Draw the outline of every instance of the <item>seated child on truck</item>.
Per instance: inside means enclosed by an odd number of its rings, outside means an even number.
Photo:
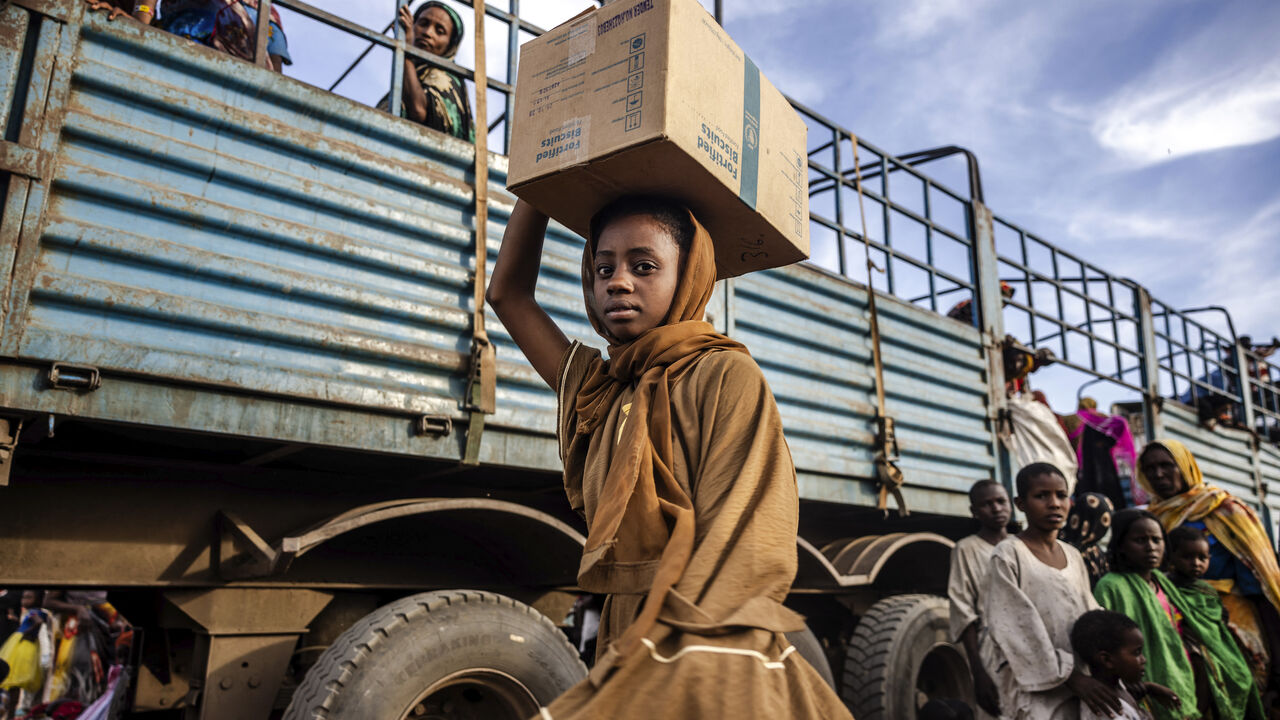
[[[951,554],[948,594],[950,602],[950,629],[953,642],[962,643],[968,657],[974,680],[974,695],[979,708],[995,718],[1000,715],[998,695],[993,681],[982,665],[979,650],[979,638],[983,624],[980,615],[982,590],[990,560],[996,546],[1008,536],[1007,527],[1010,519],[1011,507],[1007,492],[1001,484],[992,480],[979,480],[969,490],[970,512],[980,526],[977,532],[958,541]]]
[[[1120,701],[1115,690],[1088,676],[1076,663],[1069,636],[1076,619],[1099,606],[1091,594],[1087,571],[1078,551],[1056,537],[1066,520],[1069,504],[1066,480],[1057,468],[1047,463],[1033,463],[1021,469],[1016,477],[1016,505],[1025,515],[1027,527],[1017,535],[1006,538],[995,548],[984,589],[982,617],[989,631],[981,649],[985,665],[997,684],[1002,717],[1014,720],[1075,720],[1082,704],[1099,713],[1120,712]]]
[[[805,627],[802,617],[782,605],[797,570],[798,487],[777,408],[762,372],[742,345],[717,332],[702,318],[717,276],[712,240],[690,211],[679,204],[662,199],[630,197],[608,205],[594,216],[583,256],[582,283],[587,316],[608,345],[609,355],[567,339],[534,297],[547,218],[519,201],[508,223],[487,298],[536,371],[557,391],[565,489],[571,505],[586,518],[589,532],[578,576],[582,589],[608,595],[602,612],[596,663],[588,677],[540,712],[542,718],[850,718],[844,704],[786,640],[784,633]]]
[[[242,59],[253,61],[256,48],[258,0],[155,0],[151,2],[140,0],[134,4],[133,17],[145,24],[153,24],[167,31]],[[270,12],[267,52],[270,68],[278,72],[286,65],[292,65],[287,39],[282,28],[282,20],[274,6]]]

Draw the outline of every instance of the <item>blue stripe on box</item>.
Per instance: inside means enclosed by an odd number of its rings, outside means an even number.
[[[760,124],[760,74],[756,64],[744,55],[744,92],[742,154],[739,197],[752,209],[756,209],[758,176]]]

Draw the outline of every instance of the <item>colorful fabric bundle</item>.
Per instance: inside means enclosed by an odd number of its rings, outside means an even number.
[[[255,52],[256,40],[257,0],[166,0],[161,6],[162,16],[157,24],[164,30],[240,58],[253,61]],[[279,14],[273,6],[271,12],[268,54],[280,56],[285,64],[292,64]]]
[[[46,661],[50,651],[49,616],[43,609],[31,608],[25,612],[19,627],[0,647],[0,657],[9,667],[9,673],[0,684],[0,690],[21,690],[34,693],[40,690],[44,682]]]

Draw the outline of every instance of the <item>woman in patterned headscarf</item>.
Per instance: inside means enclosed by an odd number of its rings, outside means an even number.
[[[1079,494],[1075,497],[1065,525],[1059,535],[1060,539],[1071,544],[1079,550],[1087,568],[1091,585],[1096,585],[1097,581],[1108,571],[1108,560],[1106,555],[1098,545],[1110,529],[1114,507],[1110,499],[1102,493],[1087,492]]]
[[[1147,444],[1139,458],[1139,480],[1145,490],[1156,498],[1149,508],[1167,531],[1182,526],[1189,526],[1205,532],[1210,544],[1210,563],[1203,579],[1218,590],[1229,615],[1229,625],[1251,657],[1260,686],[1275,691],[1278,679],[1275,658],[1280,636],[1280,571],[1271,541],[1254,510],[1221,488],[1207,484],[1193,455],[1180,441],[1162,440]]]
[[[401,110],[401,116],[431,128],[471,142],[475,140],[473,122],[465,85],[461,77],[447,70],[435,67],[428,62],[406,55]],[[411,17],[407,5],[400,8],[399,21],[404,28],[406,44],[449,60],[455,57],[464,33],[461,18],[452,8],[436,0],[421,4]],[[390,107],[389,94],[379,102],[377,108],[388,112]]]

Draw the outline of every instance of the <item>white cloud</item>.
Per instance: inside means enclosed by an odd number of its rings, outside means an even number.
[[[726,25],[743,20],[776,15],[795,11],[798,5],[792,0],[752,0],[745,2],[737,2],[733,0],[726,0],[723,4],[723,14]],[[834,0],[818,0],[818,2],[811,2],[806,4],[806,9],[811,10],[817,7],[829,4]],[[714,0],[699,0],[709,12],[713,12]]]
[[[1068,235],[1088,244],[1129,240],[1190,240],[1208,228],[1196,227],[1195,221],[1141,210],[1113,210],[1095,209],[1075,213],[1068,219],[1066,228]]]
[[[1280,262],[1280,195],[1268,204],[1237,226],[1220,235],[1206,237],[1201,246],[1201,253],[1208,266],[1198,272],[1205,297],[1230,309],[1239,334],[1250,334],[1259,339],[1280,334],[1275,322],[1275,308],[1280,306],[1280,284],[1273,281]]]
[[[811,71],[798,67],[771,53],[763,57],[753,57],[763,72],[780,92],[809,107],[819,104],[826,96],[831,87],[831,80],[816,75]]]
[[[1280,63],[1280,58],[1262,66],[1237,67],[1223,73],[1192,78],[1172,76],[1158,69],[1136,87],[1127,88],[1116,95],[1093,127],[1094,136],[1102,146],[1138,163],[1149,164],[1177,156],[1262,142],[1280,136]]]
[[[982,13],[992,4],[992,0],[905,0],[901,2],[884,4],[883,8],[892,12],[885,16],[882,39],[890,42],[919,41],[968,20],[972,21]]]
[[[1204,22],[1172,40],[1154,46],[1153,60],[1130,80],[1094,106],[1092,133],[1098,144],[1129,164],[1147,165],[1188,155],[1263,142],[1280,136],[1280,57],[1275,50],[1276,29],[1280,26],[1280,6],[1271,3],[1204,5]]]
[[[1152,208],[1115,208],[1097,207],[1077,212],[1067,223],[1069,242],[1063,244],[1074,249],[1087,244],[1086,259],[1102,260],[1105,268],[1118,276],[1132,278],[1147,288],[1154,297],[1177,308],[1211,304],[1229,308],[1238,332],[1258,336],[1280,334],[1274,323],[1274,308],[1280,305],[1280,285],[1272,281],[1280,262],[1280,195],[1243,218],[1227,213],[1212,214],[1199,207],[1188,207],[1181,213]],[[1213,318],[1198,318],[1215,326]]]

